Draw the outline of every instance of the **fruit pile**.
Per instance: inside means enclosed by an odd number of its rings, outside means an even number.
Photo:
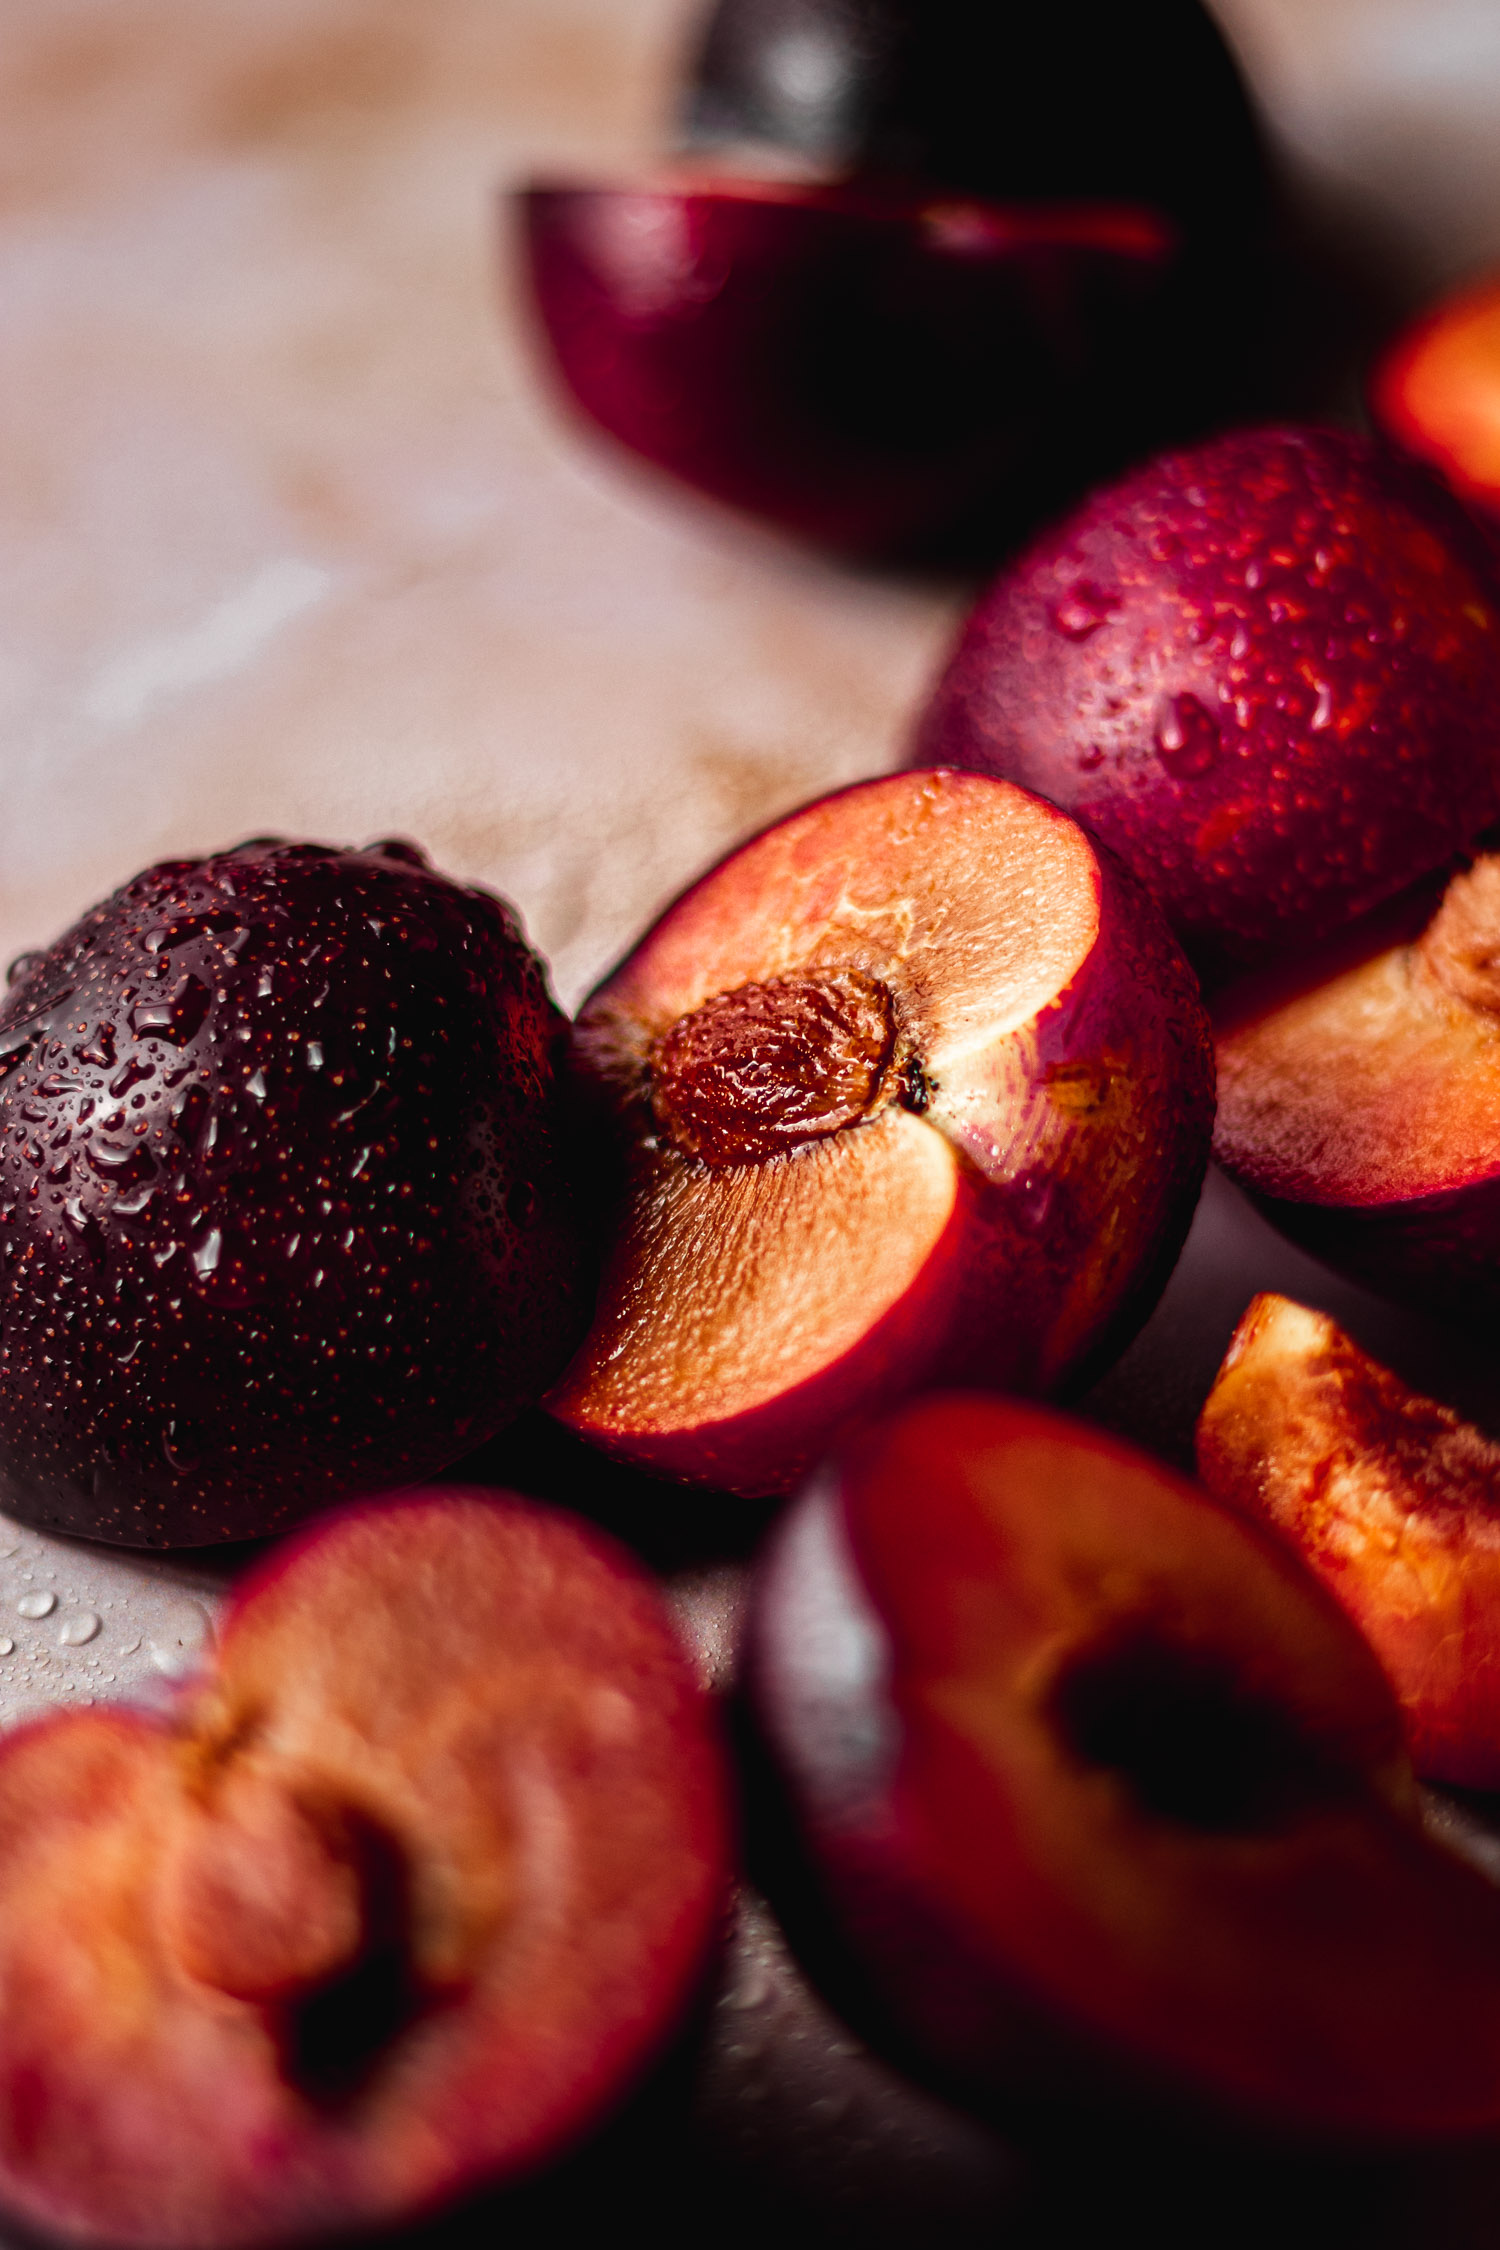
[[[490,1486],[426,1485],[540,1405],[598,1458],[700,1488],[704,1514],[789,1497],[756,1570],[740,1690],[748,1850],[775,1825],[788,1925],[843,2009],[907,2069],[990,2118],[1130,2114],[1335,2146],[1500,2135],[1500,1897],[1424,1830],[1419,1780],[1500,1790],[1500,1445],[1378,1364],[1324,1315],[1268,1295],[1248,1308],[1199,1423],[1200,1484],[1055,1408],[1117,1358],[1152,1311],[1185,1239],[1211,1151],[1297,1242],[1405,1301],[1493,1314],[1500,1284],[1500,704],[1494,298],[1464,297],[1395,347],[1374,383],[1381,439],[1289,420],[1204,437],[1159,355],[1162,319],[1219,320],[1203,236],[1269,256],[1271,197],[1239,77],[1197,0],[1098,16],[1081,87],[1077,21],[894,0],[722,0],[688,105],[695,145],[780,150],[780,170],[528,198],[535,295],[566,381],[606,428],[707,491],[847,549],[907,548],[982,518],[993,541],[1113,471],[1009,561],[975,608],[916,731],[912,764],[814,803],[744,844],[673,903],[568,1025],[511,910],[392,840],[358,850],[267,839],[147,870],[12,972],[0,1023],[0,1490],[18,1519],[127,1547],[200,1546],[298,1531],[240,1583],[213,1663],[164,1706],[60,1713],[0,1744],[0,2210],[44,2239],[135,2250],[247,2250],[399,2225],[531,2171],[595,2128],[675,2034],[710,1967],[736,1863],[727,1739],[650,1576],[577,1516]],[[1186,199],[1166,131],[1199,143]]]

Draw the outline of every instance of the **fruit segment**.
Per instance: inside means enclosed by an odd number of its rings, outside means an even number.
[[[777,1537],[756,1602],[754,1672],[758,1703],[822,1884],[906,2049],[985,2105],[1058,2097],[1168,2101],[1305,2135],[1424,2137],[1493,2127],[1500,2111],[1500,1905],[1484,1880],[1428,1843],[1419,1828],[1396,1704],[1373,1656],[1323,1588],[1277,1540],[1118,1441],[1038,1409],[992,1399],[920,1400],[867,1431],[795,1507]]]
[[[1500,615],[1481,539],[1461,509],[1414,468],[1350,433],[1290,427],[1236,433],[1162,458],[1094,496],[1001,575],[971,615],[920,727],[914,758],[1000,774],[1039,791],[1079,818],[1153,887],[1185,940],[1250,961],[1339,927],[1465,848],[1500,809],[1495,713],[1500,706]]]
[[[1352,959],[1305,962],[1294,978],[1249,982],[1222,995],[1216,1009],[1220,1100],[1214,1153],[1283,1230],[1331,1263],[1390,1295],[1426,1299],[1440,1309],[1493,1306],[1500,1292],[1500,859],[1486,856],[1452,880],[1423,928]]]
[[[80,2244],[222,2250],[383,2228],[540,2163],[617,2097],[673,2024],[705,1951],[726,1883],[723,1780],[710,1718],[653,1590],[608,1542],[566,1518],[516,1501],[454,1490],[341,1516],[274,1561],[237,1596],[213,1675],[162,1722],[125,1710],[63,1714],[8,1736],[0,1762],[0,2207],[49,2236]]]
[[[899,185],[829,185],[674,177],[633,186],[545,185],[530,190],[522,209],[530,283],[549,359],[570,400],[615,440],[704,493],[839,549],[880,552],[943,536],[954,523],[998,510],[1001,523],[1021,524],[1137,445],[1150,388],[1133,377],[1176,250],[1172,225],[1149,210],[1125,204],[1001,207]]]
[[[593,1331],[548,1401],[556,1414],[609,1449],[665,1472],[754,1493],[785,1490],[849,1418],[881,1398],[954,1377],[1039,1390],[1059,1385],[1145,1313],[1178,1248],[1198,1185],[1213,1091],[1193,979],[1148,900],[1073,824],[1023,791],[981,777],[932,772],[871,782],[817,803],[744,847],[682,898],[579,1014],[580,1065],[622,1148],[625,1173]]]
[[[1219,1498],[1261,1515],[1295,1546],[1342,1603],[1380,1658],[1403,1704],[1416,1769],[1431,1778],[1485,1790],[1500,1788],[1500,1446],[1372,1360],[1327,1317],[1275,1295],[1255,1297],[1236,1332],[1198,1426],[1198,1460],[1205,1483]]]
[[[1370,406],[1379,426],[1403,449],[1433,466],[1460,495],[1489,516],[1500,512],[1500,281],[1492,278],[1446,299],[1413,325],[1389,350],[1370,381]]]

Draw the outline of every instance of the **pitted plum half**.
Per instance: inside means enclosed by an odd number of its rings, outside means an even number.
[[[1329,1317],[1275,1295],[1259,1295],[1246,1310],[1200,1417],[1197,1442],[1200,1473],[1214,1494],[1262,1517],[1294,1545],[1344,1606],[1380,1658],[1401,1700],[1417,1771],[1434,1779],[1488,1791],[1500,1788],[1500,1446],[1444,1405],[1420,1394],[1368,1356]]]
[[[621,1149],[624,1171],[593,1330],[548,1400],[554,1413],[608,1450],[662,1473],[754,1494],[786,1490],[849,1420],[896,1394],[955,1379],[1050,1391],[1095,1361],[1144,1317],[1179,1248],[1200,1183],[1213,1080],[1195,982],[1150,899],[1073,822],[1025,792],[985,777],[939,772],[890,776],[821,800],[744,846],[681,898],[579,1013],[580,1068]]]
[[[711,1939],[727,1886],[724,1773],[710,1713],[653,1587],[612,1543],[556,1511],[455,1488],[336,1516],[281,1554],[237,1594],[212,1676],[187,1690],[169,1719],[121,1708],[61,1713],[11,1733],[0,1748],[0,2208],[45,2237],[100,2250],[241,2250],[385,2228],[535,2167],[592,2124],[628,2087],[677,2020]]]
[[[1060,2100],[1144,2105],[1306,2137],[1418,2140],[1493,2129],[1500,2112],[1500,1905],[1486,1880],[1427,1840],[1419,1824],[1398,1709],[1374,1656],[1325,1590],[1278,1539],[1112,1437],[1019,1402],[949,1396],[914,1402],[869,1428],[791,1510],[776,1535],[752,1615],[752,1686],[816,1872],[851,1953],[880,2001],[869,2027],[895,2038],[904,2058],[987,2109]]]
[[[567,1032],[509,909],[432,871],[414,847],[396,842],[362,852],[261,840],[213,858],[154,866],[96,908],[45,953],[22,957],[0,1011],[0,1496],[15,1515],[65,1531],[142,1546],[193,1545],[266,1533],[352,1493],[406,1482],[468,1451],[537,1397],[567,1357],[585,1318],[587,1275],[559,1117],[559,1065]]]
[[[1152,438],[1157,384],[1143,369],[1177,251],[1175,228],[1153,210],[1125,203],[996,206],[903,183],[794,184],[783,180],[671,177],[610,186],[565,182],[534,186],[522,204],[527,273],[550,365],[572,405],[633,453],[711,497],[835,548],[876,554],[940,542],[968,530],[999,546]]]

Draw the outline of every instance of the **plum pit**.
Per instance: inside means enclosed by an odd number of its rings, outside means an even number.
[[[713,1167],[753,1163],[855,1124],[882,1107],[895,1091],[891,1066],[898,1036],[892,993],[878,980],[851,969],[806,976],[752,981],[713,997],[675,1023],[657,1043],[652,1058],[652,1108],[658,1126],[682,1151]]]

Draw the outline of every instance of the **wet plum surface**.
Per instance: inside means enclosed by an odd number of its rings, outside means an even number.
[[[580,1249],[559,1135],[557,1069],[565,1027],[515,919],[499,901],[440,877],[411,845],[387,842],[360,852],[260,839],[217,857],[152,867],[82,919],[46,953],[21,957],[0,1013],[0,1493],[12,1513],[55,1528],[140,1546],[192,1545],[267,1533],[347,1494],[408,1482],[482,1441],[540,1392],[564,1359],[584,1314]]]

